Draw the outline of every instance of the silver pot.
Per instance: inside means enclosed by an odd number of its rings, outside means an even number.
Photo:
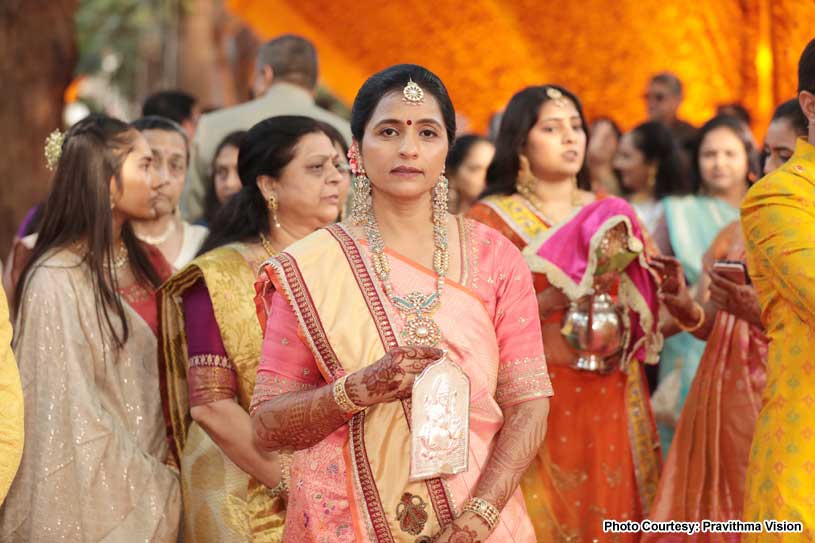
[[[561,332],[569,344],[579,354],[574,366],[578,369],[606,374],[621,368],[617,356],[623,348],[624,328],[621,311],[607,293],[594,295],[589,295],[572,302],[564,317]]]

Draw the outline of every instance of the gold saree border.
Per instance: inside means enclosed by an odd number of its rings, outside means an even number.
[[[344,371],[329,341],[313,300],[306,286],[305,281],[295,259],[289,253],[283,252],[267,261],[267,265],[272,267],[277,275],[282,279],[284,293],[296,315],[303,331],[307,333],[307,340],[325,378],[332,381],[342,376]]]
[[[538,213],[519,194],[520,201],[512,195],[504,196],[491,196],[479,201],[492,210],[527,244],[542,232],[551,227],[550,221]]]
[[[337,240],[347,259],[376,325],[383,343],[387,350],[398,346],[396,335],[388,318],[387,313],[357,244],[346,230],[338,223],[327,228],[330,234]],[[367,458],[364,452],[364,416],[364,412],[352,418],[351,433],[353,455],[358,468],[361,467],[360,482],[363,486],[363,493],[368,485],[373,486],[373,491],[363,495],[371,512],[369,497],[373,498],[376,491],[376,501],[381,511],[381,505]],[[440,478],[426,480],[426,487],[441,527],[451,524],[455,517],[452,501],[443,482]],[[411,404],[409,399],[401,401],[408,427],[410,427]],[[392,537],[385,521],[385,527],[390,541]],[[380,517],[377,511],[377,522]],[[384,511],[381,516],[384,520]],[[358,423],[354,420],[360,418]]]

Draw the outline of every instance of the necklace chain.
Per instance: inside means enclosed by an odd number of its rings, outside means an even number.
[[[370,249],[373,267],[386,295],[399,312],[406,316],[406,325],[402,332],[403,336],[414,345],[435,346],[441,339],[441,329],[430,316],[441,304],[441,297],[449,267],[449,256],[447,219],[447,207],[440,202],[440,198],[433,198],[433,231],[434,243],[433,268],[437,275],[435,292],[428,294],[414,291],[405,296],[397,296],[390,281],[391,266],[385,251],[385,246],[372,206],[368,211],[365,223],[365,232]]]
[[[137,234],[138,239],[144,242],[155,246],[160,245],[166,242],[175,231],[176,229],[175,221],[171,219],[168,224],[168,225],[163,233],[156,236],[152,236],[145,234]]]
[[[266,235],[261,232],[259,235],[261,243],[264,249],[270,257],[275,255],[277,252],[269,239]]]

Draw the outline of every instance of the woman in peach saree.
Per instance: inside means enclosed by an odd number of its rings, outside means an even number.
[[[453,107],[439,78],[420,66],[397,65],[372,76],[362,87],[354,103],[352,124],[356,198],[351,221],[320,230],[289,247],[264,268],[265,280],[259,284],[259,315],[266,331],[252,409],[256,446],[266,450],[294,449],[284,542],[453,542],[536,542],[517,483],[543,440],[551,388],[547,374],[531,277],[518,249],[493,229],[447,213],[447,184],[441,169],[456,127]],[[432,420],[437,429],[457,442],[467,461],[461,471],[411,480],[411,411],[427,404],[461,406],[463,388],[411,401],[413,378],[442,355],[442,348],[469,380],[468,417]],[[468,420],[467,434],[455,429]],[[434,454],[442,445],[426,445]]]

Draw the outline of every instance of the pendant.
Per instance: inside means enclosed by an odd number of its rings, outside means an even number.
[[[434,311],[438,305],[438,293],[427,295],[414,291],[404,297],[393,297],[392,301],[399,311],[408,314],[405,326],[402,331],[402,335],[408,344],[431,347],[437,345],[441,338],[441,329],[435,321],[425,314]]]
[[[446,351],[444,356],[438,361],[426,367],[413,383],[411,410],[411,456],[410,481],[416,481],[464,472],[468,469],[470,382],[467,376],[458,365],[451,361]]]
[[[437,323],[431,319],[418,312],[413,318],[409,318],[402,331],[402,335],[409,345],[427,346],[430,347],[437,345],[441,338],[441,330]]]

